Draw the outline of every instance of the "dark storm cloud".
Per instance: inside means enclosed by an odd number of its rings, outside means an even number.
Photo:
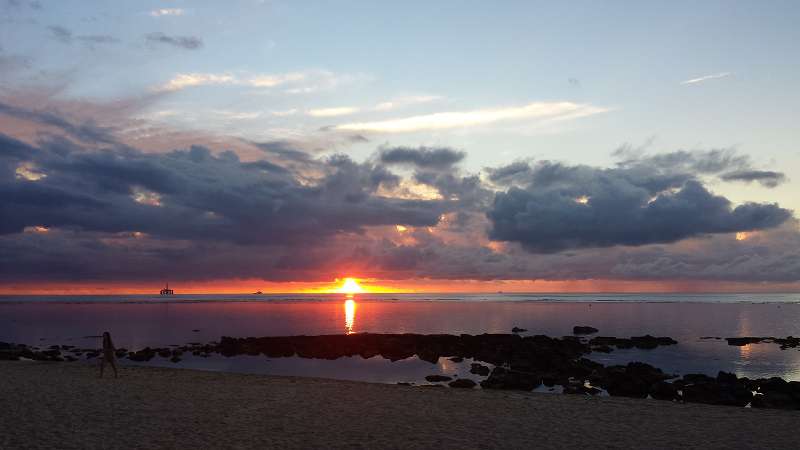
[[[518,242],[530,251],[547,253],[573,249],[622,245],[633,246],[657,243],[668,243],[708,234],[767,229],[778,226],[791,217],[791,212],[772,204],[747,203],[734,208],[726,198],[711,194],[696,177],[697,173],[716,172],[730,166],[730,158],[719,159],[715,153],[711,158],[687,157],[683,155],[668,154],[612,169],[602,169],[585,166],[571,166],[543,161],[534,168],[526,186],[498,193],[487,215],[491,223],[490,238],[502,241]]]
[[[757,182],[766,187],[773,188],[786,181],[786,175],[780,172],[753,170],[740,170],[727,173],[721,175],[720,179],[727,181]]]
[[[417,167],[423,169],[447,169],[462,161],[467,154],[462,151],[458,151],[448,148],[435,148],[421,147],[417,148],[403,147],[386,148],[380,152],[379,158],[382,163],[392,165],[408,165]]]
[[[163,44],[178,47],[189,50],[195,50],[200,48],[203,46],[203,42],[201,38],[193,36],[173,36],[167,35],[161,32],[154,32],[145,36],[146,41],[151,44]]]
[[[518,161],[507,165],[495,168],[486,168],[489,180],[496,184],[503,185],[509,185],[520,181],[524,182],[530,179],[531,170],[532,170],[529,163],[524,161]]]
[[[295,145],[291,142],[283,140],[275,140],[277,141],[259,142],[251,143],[264,152],[274,154],[288,160],[291,160],[301,162],[308,162],[312,157],[306,152],[297,149]]]
[[[53,112],[32,110],[0,102],[0,113],[20,119],[32,121],[42,125],[51,126],[58,128],[68,135],[85,143],[95,143],[112,144],[117,142],[113,136],[110,128],[100,126],[91,121],[87,121],[80,124],[74,124],[62,116]]]
[[[734,208],[725,198],[713,195],[698,180],[750,167],[749,161],[732,154],[671,154],[633,159],[610,169],[546,162],[535,164],[521,162],[485,171],[493,184],[485,185],[477,175],[416,165],[410,178],[401,178],[377,156],[361,164],[341,154],[318,158],[283,140],[258,144],[266,160],[242,161],[232,152],[215,153],[202,145],[155,155],[110,142],[101,150],[88,149],[76,138],[46,136],[34,145],[0,134],[0,281],[151,281],[169,274],[171,281],[255,278],[277,281],[327,281],[346,272],[360,276],[391,279],[534,279],[711,280],[792,282],[800,280],[800,233],[787,211],[775,205],[745,204]],[[440,200],[412,200],[388,197],[386,192],[400,192],[408,181],[429,186],[441,195]],[[746,241],[737,241],[730,232],[760,230]],[[487,237],[509,241],[499,251],[488,245]],[[395,223],[409,227],[402,234],[394,229]],[[492,186],[512,186],[497,194]],[[586,195],[587,204],[574,201]]]
[[[138,231],[161,237],[176,239],[224,241],[251,244],[309,242],[342,233],[360,233],[368,226],[404,223],[414,226],[433,226],[447,206],[445,202],[395,199],[375,196],[380,185],[396,185],[398,178],[383,167],[356,163],[345,156],[338,155],[318,161],[319,178],[312,184],[302,182],[292,173],[266,161],[242,162],[230,151],[215,156],[206,148],[198,146],[165,154],[146,154],[130,148],[115,148],[98,151],[77,150],[61,141],[45,143],[35,148],[3,136],[0,154],[5,168],[0,190],[0,213],[4,218],[0,233],[20,233],[25,227],[37,225],[110,233]],[[25,163],[47,177],[34,181],[9,174]]]

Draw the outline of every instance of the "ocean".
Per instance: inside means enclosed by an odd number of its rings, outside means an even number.
[[[44,347],[52,345],[71,345],[83,348],[100,347],[99,334],[110,330],[117,347],[136,349],[217,341],[222,336],[242,337],[363,333],[509,333],[514,326],[529,330],[522,335],[543,334],[554,337],[570,335],[575,324],[598,327],[600,336],[628,337],[648,334],[675,338],[679,344],[650,350],[618,349],[609,354],[592,353],[589,358],[607,365],[641,360],[674,374],[699,373],[713,375],[722,370],[753,378],[776,376],[800,382],[800,352],[797,348],[782,350],[776,344],[764,343],[738,347],[728,345],[724,338],[742,336],[800,336],[800,294],[497,294],[359,294],[349,298],[342,294],[241,295],[109,296],[0,296],[0,340]],[[438,374],[468,376],[470,360],[457,363],[441,357],[437,365],[414,358],[393,362],[380,358],[346,357],[331,361],[298,358],[268,358],[261,356],[212,357],[204,358],[187,355],[178,364],[159,357],[141,364],[240,372],[321,377],[387,383],[404,382],[423,383],[425,375]],[[135,364],[123,359],[122,364]]]

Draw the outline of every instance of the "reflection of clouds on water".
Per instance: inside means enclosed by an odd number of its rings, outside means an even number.
[[[355,314],[357,305],[351,295],[344,301],[345,321],[345,333],[350,334],[354,333]]]

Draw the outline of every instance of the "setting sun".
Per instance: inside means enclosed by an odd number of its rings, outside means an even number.
[[[364,290],[358,283],[354,278],[345,278],[343,283],[341,287],[337,290],[341,293],[350,294],[363,293]]]

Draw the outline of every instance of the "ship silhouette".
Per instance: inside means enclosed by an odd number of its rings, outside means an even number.
[[[165,288],[160,290],[160,295],[174,295],[174,290],[170,289],[167,281]]]

